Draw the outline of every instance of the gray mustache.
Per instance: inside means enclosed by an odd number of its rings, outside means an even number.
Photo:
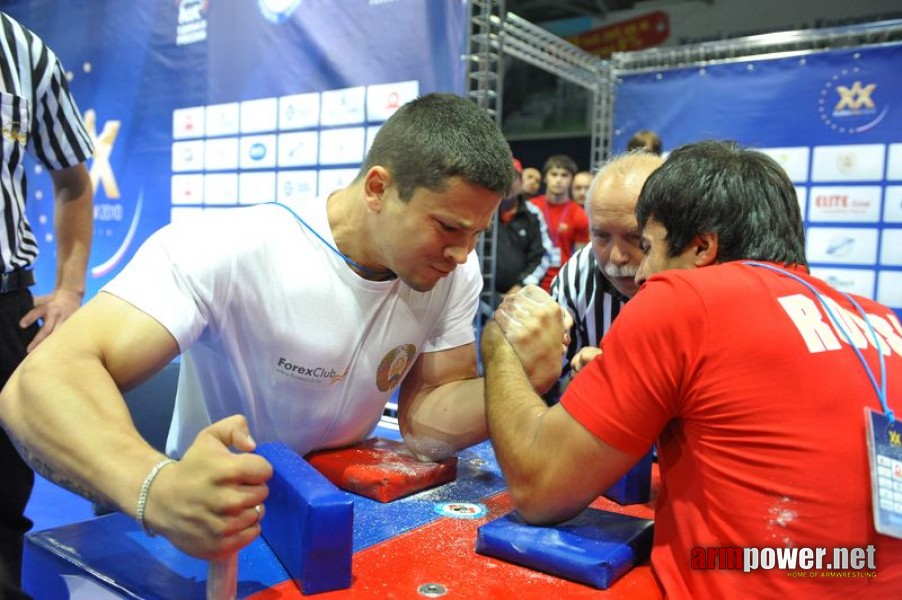
[[[620,266],[612,264],[604,265],[603,271],[605,275],[616,278],[623,277],[635,277],[638,267],[627,265]]]

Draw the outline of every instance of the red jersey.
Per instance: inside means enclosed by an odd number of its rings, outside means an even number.
[[[546,221],[550,238],[559,255],[552,257],[551,264],[540,285],[545,291],[549,291],[551,282],[560,269],[577,249],[577,244],[586,244],[589,240],[589,229],[588,218],[583,207],[571,200],[557,204],[548,201],[545,195],[540,195],[530,200],[542,211]]]
[[[600,439],[621,451],[641,456],[657,439],[662,485],[657,501],[652,566],[661,585],[670,598],[812,598],[893,597],[902,585],[902,540],[877,534],[874,528],[863,407],[882,408],[862,364],[825,312],[815,295],[798,281],[763,268],[732,262],[698,269],[668,271],[650,278],[621,313],[602,342],[603,355],[581,371],[568,388],[561,402],[568,413]],[[690,557],[709,548],[827,548],[829,563],[835,548],[865,548],[873,546],[876,569],[845,576],[830,571],[697,569]],[[856,297],[878,333],[886,366],[889,407],[902,414],[902,326],[893,311],[872,301]],[[797,274],[836,304],[834,309],[852,327],[859,314],[844,297],[823,282],[796,270]],[[879,383],[880,377],[878,350],[858,329],[852,336]]]

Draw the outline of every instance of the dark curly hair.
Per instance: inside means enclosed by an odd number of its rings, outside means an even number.
[[[676,256],[687,247],[695,236],[702,233],[716,233],[718,237],[718,262],[748,259],[806,266],[804,232],[801,213],[794,186],[778,163],[764,153],[742,148],[732,141],[705,141],[681,146],[672,152],[662,166],[652,173],[644,185],[637,203],[636,214],[640,228],[644,228],[650,217],[659,221],[667,231],[670,256]]]

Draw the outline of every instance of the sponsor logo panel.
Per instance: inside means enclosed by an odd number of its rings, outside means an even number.
[[[876,223],[880,220],[882,188],[878,186],[816,186],[811,188],[811,198],[808,219],[814,222],[859,222]]]
[[[879,181],[883,180],[886,146],[883,144],[861,144],[857,145],[815,146],[813,154],[812,181],[819,182],[873,181]]]
[[[789,177],[791,181],[798,183],[807,181],[809,168],[810,156],[811,151],[809,147],[777,147],[775,148],[759,148],[761,152],[768,155],[781,165]]]
[[[877,229],[848,228],[809,227],[806,238],[806,255],[810,263],[845,264],[853,264],[872,265],[876,263],[878,235]]]
[[[855,294],[870,298],[873,298],[876,274],[873,270],[859,269],[850,269],[819,267],[811,267],[811,271],[812,275],[825,281],[833,287],[843,292]]]

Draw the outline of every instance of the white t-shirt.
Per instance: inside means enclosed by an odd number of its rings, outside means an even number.
[[[151,236],[126,268],[102,290],[126,300],[161,323],[174,336],[183,354],[175,409],[166,452],[179,458],[202,429],[211,423],[236,413],[245,414],[257,443],[283,441],[301,454],[320,448],[346,445],[364,438],[378,422],[387,399],[420,353],[448,349],[474,342],[473,321],[483,283],[475,254],[427,293],[415,291],[399,280],[372,282],[357,276],[346,263],[308,230],[283,206],[271,204],[223,211],[194,222],[176,222]],[[294,210],[330,244],[335,245],[328,223],[325,200],[310,200]]]

